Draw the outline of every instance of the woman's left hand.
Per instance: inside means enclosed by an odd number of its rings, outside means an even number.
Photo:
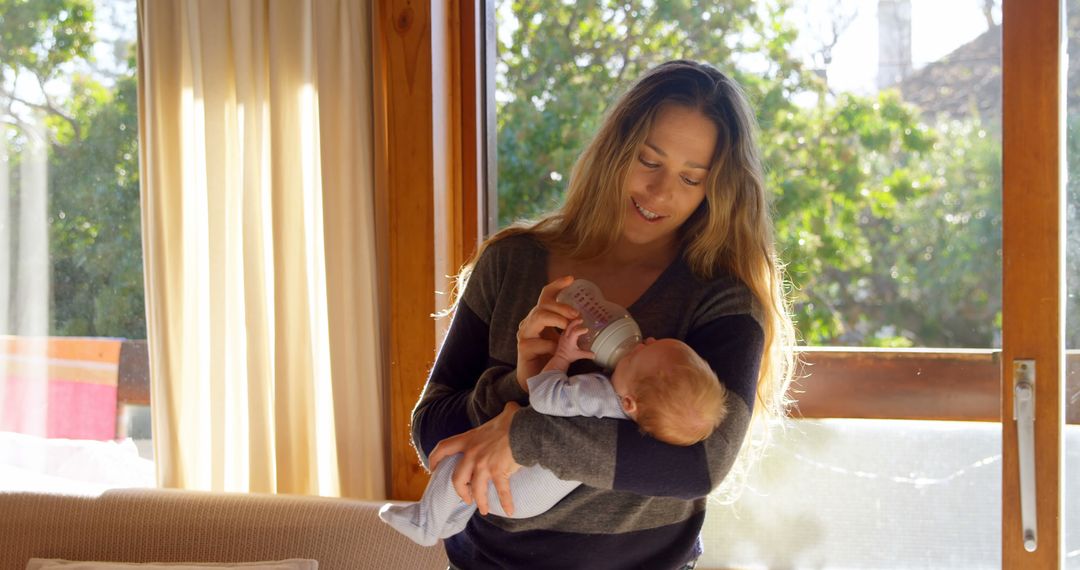
[[[487,488],[490,481],[494,483],[503,511],[508,515],[513,515],[513,502],[510,490],[509,477],[522,467],[513,458],[509,440],[510,425],[520,406],[514,402],[508,402],[501,413],[482,425],[461,434],[447,438],[438,443],[428,458],[433,471],[441,460],[458,453],[463,454],[452,477],[454,488],[467,505],[474,501],[481,514],[487,515],[489,511]]]

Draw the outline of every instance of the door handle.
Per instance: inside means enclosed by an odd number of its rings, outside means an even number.
[[[1035,360],[1013,360],[1014,410],[1013,418],[1016,423],[1020,479],[1021,513],[1024,549],[1029,552],[1034,552],[1037,547],[1037,526],[1034,425],[1035,419]]]

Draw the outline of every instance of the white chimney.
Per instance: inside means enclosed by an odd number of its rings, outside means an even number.
[[[895,85],[908,76],[912,72],[911,41],[911,0],[878,0],[879,45],[877,85],[879,90]]]

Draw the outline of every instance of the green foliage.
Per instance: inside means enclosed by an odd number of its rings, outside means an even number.
[[[989,347],[999,344],[995,319],[1000,310],[1000,137],[991,136],[977,121],[942,125],[935,131],[921,124],[917,110],[903,103],[894,92],[884,92],[874,100],[842,94],[835,103],[788,114],[762,142],[769,168],[768,185],[774,191],[777,238],[790,276],[798,288],[795,299],[800,331],[807,344],[839,344],[877,346]]]
[[[132,50],[126,70],[108,86],[100,78],[71,72],[71,63],[89,59],[93,43],[94,6],[92,0],[0,0],[0,53],[4,74],[0,100],[5,109],[14,95],[13,78],[16,74],[34,74],[41,85],[63,74],[69,75],[69,89],[60,101],[55,96],[21,103],[33,113],[43,113],[50,141],[48,165],[48,211],[51,281],[50,334],[64,336],[101,336],[146,338],[140,227],[135,64]],[[25,139],[25,128],[30,115],[14,118],[19,129],[6,129],[14,134],[8,144],[15,163]],[[18,172],[13,168],[11,202],[18,204]]]
[[[708,3],[708,7],[681,1],[571,3],[533,0],[512,2],[511,9],[519,26],[499,48],[503,74],[498,112],[499,208],[501,224],[543,212],[559,201],[573,161],[597,127],[603,109],[629,81],[660,61],[681,57],[710,61],[742,83],[758,113],[768,187],[773,193],[778,245],[793,283],[797,325],[804,343],[818,345],[984,347],[1000,345],[1001,269],[1000,128],[977,121],[927,125],[917,110],[889,91],[872,98],[827,94],[817,77],[805,72],[790,51],[796,36],[784,2],[767,5],[749,2]],[[817,104],[793,104],[817,98]]]
[[[83,88],[74,90],[70,106],[83,128],[84,138],[54,147],[50,163],[50,250],[53,266],[53,334],[80,336],[120,336],[128,338],[145,338],[145,318],[142,269],[137,136],[136,81],[132,72],[118,81],[115,89],[105,90],[88,78],[80,78],[73,82]]]
[[[91,0],[0,0],[0,72],[25,70],[38,75],[43,81],[52,78],[61,64],[77,59],[84,59],[90,56],[94,40],[92,31],[94,8]]]

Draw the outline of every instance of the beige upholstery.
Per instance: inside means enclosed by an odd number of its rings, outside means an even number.
[[[226,562],[307,558],[319,560],[319,570],[386,569],[446,570],[447,562],[441,546],[422,548],[392,530],[377,518],[378,502],[294,496],[209,493],[169,490],[127,489],[109,491],[98,497],[65,496],[34,493],[0,492],[0,570],[23,570],[31,557],[141,562],[222,561]]]

